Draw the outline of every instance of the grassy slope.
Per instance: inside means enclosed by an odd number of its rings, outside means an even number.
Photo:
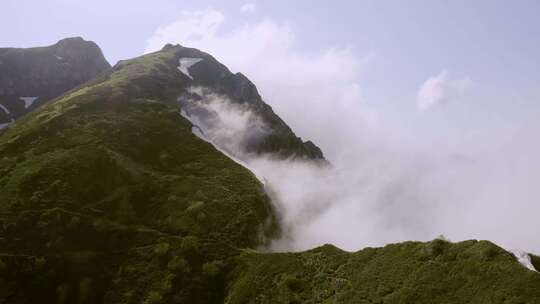
[[[353,253],[347,253],[329,245],[305,252],[293,254],[282,253],[264,254],[247,251],[237,259],[239,265],[236,271],[229,279],[229,288],[226,303],[232,304],[243,303],[397,303],[404,304],[439,303],[507,303],[540,303],[540,275],[523,267],[517,263],[513,255],[487,241],[469,241],[452,244],[441,240],[436,240],[428,243],[410,242],[388,245],[382,248],[369,248]]]
[[[0,274],[0,302],[87,303],[98,301],[135,303],[169,301],[185,301],[207,303],[222,298],[220,276],[226,266],[227,258],[237,252],[236,248],[253,247],[264,242],[263,238],[276,231],[269,202],[260,184],[252,174],[192,134],[190,124],[180,116],[174,104],[174,94],[158,88],[162,85],[182,87],[181,83],[167,73],[168,66],[162,64],[169,54],[157,54],[124,63],[111,74],[79,90],[71,92],[23,118],[0,137]]]
[[[303,253],[260,253],[246,248],[254,248],[277,230],[268,199],[256,179],[247,171],[192,135],[190,124],[178,115],[175,102],[178,91],[186,85],[173,73],[176,61],[172,52],[161,52],[121,63],[109,74],[78,90],[69,93],[22,118],[0,137],[0,302],[15,303],[228,303],[540,303],[540,276],[523,268],[510,254],[488,242],[467,242],[452,244],[441,241],[426,243],[411,242],[348,253],[328,245]]]

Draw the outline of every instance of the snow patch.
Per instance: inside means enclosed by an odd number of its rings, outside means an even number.
[[[15,119],[11,118],[11,121],[6,123],[0,123],[0,130],[5,128],[10,125],[10,124],[14,122],[14,120]],[[7,115],[9,115],[11,114],[9,110],[4,105],[0,104],[0,109],[4,111]]]
[[[0,109],[1,109],[8,115],[12,114],[10,112],[4,105],[0,104]]]
[[[63,57],[56,55],[54,55],[59,61],[63,60]]]
[[[523,251],[519,250],[511,250],[511,251],[514,255],[518,261],[520,263],[525,267],[533,271],[537,271],[533,265],[532,264],[531,259],[529,254]]]
[[[203,60],[202,58],[193,58],[185,57],[179,59],[179,64],[178,68],[180,71],[191,79],[193,80],[193,78],[190,74],[188,69],[192,66],[199,62]]]
[[[19,97],[19,99],[23,100],[25,104],[25,109],[27,109],[34,103],[37,98],[38,100],[38,97]]]
[[[4,129],[5,128],[11,124],[16,120],[12,119],[11,120],[11,121],[7,123],[1,123],[0,126],[0,130]]]

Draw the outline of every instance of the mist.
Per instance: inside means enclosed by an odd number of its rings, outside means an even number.
[[[334,149],[344,151],[330,158],[331,166],[322,166],[310,161],[295,159],[277,159],[272,155],[257,155],[244,151],[245,143],[272,132],[247,106],[235,104],[226,98],[202,88],[190,88],[190,94],[198,94],[197,102],[183,98],[183,112],[202,132],[202,136],[246,166],[265,184],[279,218],[283,231],[282,238],[273,241],[270,248],[277,251],[293,251],[309,249],[329,242],[343,249],[353,251],[369,246],[379,246],[389,243],[410,240],[426,241],[442,236],[453,241],[472,239],[489,239],[506,248],[540,252],[540,246],[535,242],[536,232],[540,229],[536,216],[540,210],[537,203],[540,192],[534,185],[540,173],[539,146],[531,140],[535,133],[527,133],[534,127],[520,128],[508,134],[498,134],[497,140],[477,141],[475,145],[447,147],[443,150],[407,145],[386,135],[363,133],[363,140],[348,143],[341,138],[346,132],[336,134],[333,144],[344,143]],[[341,117],[348,120],[354,117]]]
[[[311,140],[322,149],[331,167],[320,167],[308,162],[250,155],[243,150],[243,145],[271,131],[248,109],[232,104],[221,96],[195,88],[205,95],[207,112],[213,113],[210,125],[191,117],[209,140],[240,160],[262,179],[271,194],[284,231],[283,237],[272,244],[272,249],[282,251],[307,249],[329,242],[347,251],[409,240],[428,241],[443,235],[452,241],[471,239],[488,239],[507,249],[520,249],[540,254],[540,244],[537,240],[540,223],[537,219],[540,209],[540,145],[537,139],[540,128],[539,112],[527,112],[535,97],[495,96],[477,94],[478,89],[496,91],[472,76],[443,68],[428,75],[406,94],[391,102],[384,102],[384,92],[366,94],[370,75],[385,55],[374,52],[360,55],[353,48],[333,46],[320,50],[302,51],[297,46],[294,28],[267,18],[235,28],[224,28],[225,18],[221,11],[207,10],[187,14],[176,22],[162,28],[148,41],[147,52],[156,49],[165,41],[199,48],[210,53],[234,71],[239,71],[248,76],[257,86],[262,97],[295,132],[305,140]],[[388,90],[398,84],[386,83]]]

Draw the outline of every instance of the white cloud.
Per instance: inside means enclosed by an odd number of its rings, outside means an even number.
[[[423,112],[428,110],[433,107],[461,98],[468,90],[472,86],[472,81],[467,77],[456,79],[450,78],[449,74],[446,70],[442,70],[438,75],[430,77],[423,83],[418,92],[417,97],[417,106],[418,110]]]
[[[405,144],[399,130],[388,130],[385,113],[366,108],[359,80],[373,56],[360,57],[350,48],[330,47],[326,49],[303,51],[297,45],[297,39],[291,26],[266,19],[225,30],[225,16],[217,10],[183,13],[179,20],[158,29],[153,37],[148,40],[147,51],[159,50],[167,43],[178,43],[210,53],[232,70],[244,73],[256,84],[266,102],[300,135],[320,146],[333,165],[332,170],[322,170],[302,163],[274,162],[263,158],[251,159],[249,165],[258,170],[275,189],[281,218],[289,238],[275,244],[277,248],[304,249],[326,243],[332,243],[349,250],[407,240],[428,240],[443,234],[454,241],[472,238],[489,239],[509,248],[521,248],[540,252],[540,246],[536,240],[540,225],[538,221],[540,190],[532,184],[540,179],[540,147],[534,139],[540,126],[524,127],[524,132],[502,136],[503,132],[474,135],[467,144],[454,144],[443,147],[423,139],[422,134],[415,134],[419,143]],[[418,94],[418,109],[425,111],[434,106],[462,99],[472,84],[469,78],[453,78],[445,70],[425,81]],[[225,119],[227,128],[235,131],[241,118]],[[238,117],[220,109],[228,117]]]
[[[151,38],[147,42],[147,46],[145,52],[151,52],[159,50],[168,43],[188,43],[191,41],[199,39],[202,37],[215,36],[218,26],[222,24],[225,18],[221,12],[209,9],[208,10],[189,12],[182,12],[181,18],[174,22],[163,27],[159,27]]]
[[[186,46],[198,48],[213,55],[234,72],[239,71],[248,76],[257,86],[263,97],[286,122],[302,137],[308,137],[319,144],[331,159],[344,152],[335,142],[357,142],[363,129],[377,122],[378,116],[376,112],[366,107],[362,102],[362,90],[358,80],[373,56],[358,57],[350,48],[332,47],[307,55],[296,49],[296,38],[292,28],[285,24],[279,24],[267,18],[255,23],[249,23],[227,32],[217,32],[226,23],[223,15],[219,11],[207,10],[193,13],[184,13],[181,19],[157,30],[155,35],[148,42],[146,52],[159,50],[167,43],[178,43]],[[298,113],[306,112],[306,106],[309,107],[309,115],[299,117]]]
[[[252,13],[256,12],[257,7],[256,6],[254,3],[247,3],[243,5],[240,10],[244,13]]]

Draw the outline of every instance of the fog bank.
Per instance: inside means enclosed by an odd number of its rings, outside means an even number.
[[[540,148],[529,140],[531,135],[521,128],[506,136],[498,135],[496,141],[476,142],[477,145],[453,146],[454,150],[407,146],[387,135],[381,139],[367,132],[363,140],[343,144],[343,152],[331,159],[332,166],[320,166],[310,161],[286,159],[276,159],[270,155],[255,155],[244,152],[245,142],[271,132],[257,115],[249,111],[247,107],[231,103],[227,98],[199,88],[192,88],[190,92],[195,92],[203,98],[190,108],[190,120],[200,127],[206,138],[240,160],[265,182],[271,193],[284,233],[282,238],[273,242],[272,249],[281,251],[302,250],[329,243],[347,250],[356,250],[368,246],[380,246],[388,243],[409,240],[430,240],[442,235],[451,240],[456,241],[474,238],[491,240],[509,249],[518,248],[540,253],[540,246],[534,241],[540,225],[536,218],[540,208],[537,203],[540,191],[535,185],[540,176]]]

